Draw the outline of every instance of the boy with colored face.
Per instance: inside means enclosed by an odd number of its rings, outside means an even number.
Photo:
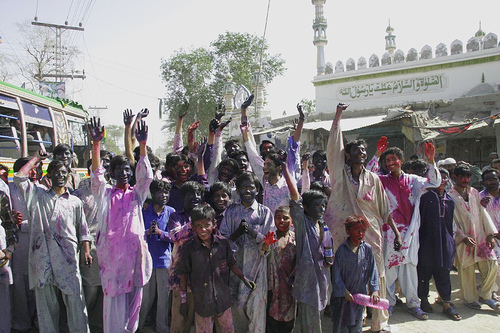
[[[139,318],[139,331],[143,328],[147,317],[153,305],[155,298],[157,298],[156,307],[156,329],[160,332],[168,332],[170,327],[169,317],[170,307],[170,288],[168,288],[168,282],[171,257],[171,252],[172,244],[167,226],[170,216],[176,211],[171,207],[167,206],[171,184],[163,180],[154,179],[149,187],[153,202],[143,211],[144,225],[146,232],[146,239],[153,262],[153,269],[151,277],[149,281],[144,287],[144,291]]]
[[[263,204],[273,212],[280,206],[289,206],[289,191],[284,177],[282,177],[282,157],[276,153],[271,153],[267,155],[264,164],[264,180],[263,185],[264,189],[263,196]],[[285,155],[283,159],[287,159]]]
[[[133,173],[133,164],[129,158],[122,156],[116,156],[111,160],[109,170],[110,176],[117,181],[115,186],[108,184],[105,178],[106,169],[101,165],[100,150],[100,144],[104,134],[104,128],[100,123],[100,119],[94,118],[90,120],[89,129],[93,142],[92,171],[91,179],[92,185],[92,191],[98,203],[99,209],[99,224],[96,243],[99,260],[102,287],[104,292],[103,311],[103,326],[104,332],[133,332],[137,329],[144,285],[149,281],[152,271],[152,261],[145,238],[145,230],[142,211],[142,206],[148,195],[153,175],[147,154],[146,146],[148,135],[148,129],[144,121],[140,122],[136,132],[136,137],[140,145],[140,157],[135,170],[136,174],[136,184],[132,187],[129,183]]]
[[[180,259],[181,254],[180,250],[184,243],[190,239],[195,235],[190,218],[190,212],[196,207],[203,203],[204,186],[196,181],[187,181],[179,189],[179,195],[184,207],[182,210],[173,212],[170,216],[168,224],[168,228],[173,245],[171,261],[171,268],[169,274],[169,285],[172,295],[172,304],[171,311],[172,315],[170,332],[189,332],[194,319],[194,306],[192,293],[188,290],[187,297],[188,313],[180,313],[180,278],[175,269]]]
[[[47,170],[52,186],[49,190],[45,190],[32,183],[28,178],[31,170],[46,156],[46,152],[41,151],[20,169],[14,178],[15,182],[31,216],[29,258],[29,269],[30,287],[35,289],[38,319],[40,332],[59,332],[59,310],[58,295],[62,297],[67,310],[69,331],[74,332],[88,332],[89,328],[78,263],[78,244],[83,242],[85,260],[91,265],[92,261],[89,243],[91,239],[85,217],[81,200],[70,194],[65,186],[69,171],[62,161],[55,160],[50,163]]]
[[[224,216],[225,211],[231,202],[232,195],[232,191],[228,184],[221,182],[216,182],[210,187],[209,194],[209,199],[208,201],[216,213],[216,223],[215,225],[217,229],[219,228],[221,223]]]
[[[354,215],[347,218],[345,222],[345,230],[349,237],[338,248],[335,255],[334,265],[332,269],[332,284],[333,290],[331,300],[332,315],[335,332],[362,332],[363,316],[363,306],[353,303],[353,293],[370,294],[373,303],[377,303],[380,299],[378,294],[379,288],[377,266],[376,268],[373,252],[371,246],[364,241],[364,237],[369,225],[368,221],[362,216]]]
[[[53,155],[53,159],[61,161],[68,169],[68,174],[66,187],[72,192],[78,188],[81,181],[80,176],[73,169],[72,171],[71,165],[73,161],[73,152],[71,148],[68,144],[59,144],[54,148]],[[42,179],[42,184],[48,188],[52,187],[51,186],[51,181],[50,177],[46,176]]]
[[[313,190],[306,191],[300,198],[295,180],[291,175],[287,167],[283,167],[284,174],[290,194],[290,214],[294,223],[296,238],[296,272],[292,294],[298,303],[298,313],[296,321],[301,332],[321,332],[321,312],[325,309],[328,299],[328,268],[333,264],[325,260],[325,249],[323,244],[332,244],[333,240],[330,233],[325,232],[323,218],[327,199],[326,195],[321,192]]]
[[[229,269],[251,290],[255,289],[255,283],[247,279],[238,266],[229,241],[225,238],[214,233],[215,212],[209,205],[200,205],[192,210],[190,214],[194,231],[196,235],[184,244],[181,259],[176,267],[177,273],[181,276],[180,296],[180,313],[187,315],[188,310],[187,297],[187,285],[188,279],[193,294],[195,311],[195,320],[196,332],[213,332],[214,320],[218,332],[234,332],[233,321],[231,309],[231,291],[229,287]]]
[[[292,285],[296,261],[296,256],[295,233],[290,228],[292,221],[289,206],[280,206],[275,210],[274,219],[277,239],[274,238],[274,233],[272,232],[267,235],[263,248],[264,252],[269,250],[268,261],[268,305],[266,325],[266,332],[273,333],[292,332],[295,322],[296,302],[292,295]]]
[[[385,263],[387,294],[390,304],[389,313],[396,304],[395,287],[395,281],[399,280],[402,290],[406,297],[406,304],[409,313],[421,320],[425,320],[429,318],[421,308],[417,290],[418,282],[416,265],[418,261],[419,240],[418,235],[418,228],[420,224],[420,216],[418,212],[421,195],[425,193],[428,188],[437,188],[441,183],[441,178],[434,161],[435,149],[433,143],[425,143],[425,152],[429,167],[426,178],[404,173],[400,168],[404,162],[403,151],[397,147],[387,148],[382,157],[390,174],[379,176],[387,194],[392,212],[392,218],[400,234],[402,241],[401,250],[392,247],[396,236],[392,229],[386,228],[385,233]]]
[[[472,172],[469,166],[464,164],[460,164],[453,170],[456,177],[456,183],[449,193],[455,203],[454,219],[456,226],[455,241],[456,245],[457,267],[463,301],[467,307],[478,310],[482,308],[480,303],[484,303],[500,314],[500,303],[491,298],[495,283],[495,279],[498,268],[497,259],[494,249],[494,238],[499,236],[497,229],[491,218],[480,202],[480,197],[478,191],[469,185]],[[475,272],[476,268],[481,272],[481,287],[476,289],[476,281]]]
[[[274,229],[272,225],[272,214],[270,210],[256,201],[257,189],[259,185],[257,177],[253,174],[245,172],[236,178],[236,186],[241,199],[241,203],[233,203],[227,208],[219,230],[223,236],[230,238],[237,245],[236,259],[245,276],[256,281],[257,289],[252,291],[248,288],[235,276],[231,275],[231,285],[233,323],[237,332],[265,332],[265,326],[267,287],[267,271],[266,258],[261,248],[266,234]]]

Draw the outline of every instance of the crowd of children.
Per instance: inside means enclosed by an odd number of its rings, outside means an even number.
[[[187,145],[183,146],[182,123],[188,109],[188,103],[179,111],[173,151],[167,155],[163,170],[148,146],[147,108],[135,115],[129,110],[124,110],[125,152],[120,156],[100,149],[105,127],[94,117],[87,126],[93,143],[88,179],[81,179],[71,166],[71,146],[57,145],[45,177],[41,179],[41,168],[46,152],[16,161],[14,182],[8,185],[0,179],[1,218],[0,237],[0,332],[22,332],[36,326],[40,332],[136,332],[152,325],[157,332],[188,333],[194,326],[195,332],[322,332],[323,311],[329,308],[335,332],[361,332],[368,312],[372,332],[390,331],[390,317],[398,300],[397,284],[405,296],[408,313],[423,321],[434,311],[429,301],[429,282],[433,277],[445,315],[456,322],[462,318],[452,303],[450,273],[455,268],[458,272],[462,300],[468,308],[480,310],[483,303],[500,314],[499,282],[500,170],[486,167],[481,174],[485,189],[481,192],[470,186],[473,166],[448,158],[435,164],[435,147],[426,141],[415,161],[405,162],[403,150],[388,146],[387,137],[380,138],[375,156],[367,165],[367,143],[361,139],[344,144],[340,122],[346,104],[338,104],[326,149],[301,153],[300,138],[305,117],[299,104],[297,122],[284,151],[266,139],[257,147],[246,112],[254,99],[251,95],[242,105],[241,129],[243,141],[222,141],[222,131],[229,121],[221,121],[223,113],[216,113],[209,125],[209,136],[196,142],[193,134],[200,124],[199,120],[189,127]],[[481,272],[480,289],[476,286],[475,269]]]

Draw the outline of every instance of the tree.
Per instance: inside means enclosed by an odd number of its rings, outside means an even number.
[[[22,37],[19,42],[26,53],[26,57],[10,57],[10,61],[17,67],[18,74],[31,83],[34,91],[39,91],[39,82],[43,81],[42,74],[56,74],[56,70],[60,74],[66,74],[70,73],[73,65],[73,59],[81,53],[78,48],[69,44],[69,35],[62,34],[62,44],[65,45],[62,57],[61,68],[56,68],[55,64],[56,58],[56,36],[54,32],[51,28],[38,26],[34,26],[29,22],[25,22],[21,24],[17,24],[18,30]]]
[[[315,101],[316,100],[310,100],[303,98],[300,102],[301,105],[302,103],[303,109],[307,115],[311,114],[311,113],[315,112],[315,106],[316,108]]]
[[[106,132],[106,136],[103,143],[103,149],[114,152],[117,155],[123,155],[124,149],[124,131],[125,129],[123,125],[107,125],[105,128]]]
[[[8,59],[4,56],[5,55],[0,54],[0,80],[4,81],[8,81],[10,79],[11,75],[10,71],[7,68]]]
[[[250,89],[253,68],[260,65],[260,55],[262,49],[262,73],[265,83],[269,83],[277,76],[283,74],[285,70],[284,65],[285,61],[278,55],[271,55],[267,53],[268,45],[262,38],[245,33],[226,32],[213,41],[208,48],[202,47],[187,51],[182,49],[177,51],[167,60],[162,59],[161,71],[167,90],[164,106],[168,115],[167,123],[175,123],[178,111],[184,102],[184,97],[190,101],[190,110],[183,123],[184,132],[195,119],[202,121],[201,131],[206,134],[208,130],[208,125],[218,104],[223,102],[223,88],[226,81],[226,76],[230,73],[236,85],[243,84]]]

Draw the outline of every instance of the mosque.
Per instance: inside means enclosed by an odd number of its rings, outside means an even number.
[[[418,145],[424,141],[432,139],[435,144],[438,159],[451,156],[458,160],[463,160],[482,167],[489,163],[488,153],[500,150],[500,50],[497,34],[483,32],[481,28],[467,41],[454,40],[448,45],[441,43],[433,48],[427,44],[419,50],[412,48],[406,52],[397,48],[396,37],[390,23],[386,30],[385,43],[385,53],[380,56],[373,54],[368,59],[361,57],[356,60],[351,58],[344,61],[326,62],[324,48],[328,42],[326,34],[327,22],[322,9],[327,0],[312,0],[315,10],[313,42],[317,50],[317,72],[314,78],[316,110],[307,117],[302,137],[303,145],[302,151],[312,151],[325,148],[334,113],[331,105],[340,102],[351,104],[344,114],[341,125],[346,139],[364,138],[369,144],[368,154],[375,152],[377,140],[383,135],[389,137],[390,145],[403,148],[407,156],[418,153]],[[262,107],[262,101],[258,100],[252,114],[252,126],[263,129],[257,132],[257,137],[275,139],[278,145],[285,144],[293,116],[270,120]],[[263,91],[264,87],[255,85],[252,91]],[[257,70],[254,74],[254,82],[259,83]],[[227,101],[235,94],[228,94]],[[234,128],[232,132],[239,136]]]

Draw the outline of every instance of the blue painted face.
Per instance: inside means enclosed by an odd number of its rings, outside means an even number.
[[[68,176],[68,171],[66,166],[60,166],[59,168],[51,170],[50,177],[52,184],[53,187],[64,187],[66,184]]]
[[[124,185],[129,184],[131,178],[133,174],[132,168],[127,164],[120,164],[115,167],[114,172],[112,176],[117,182],[119,184]]]
[[[326,199],[319,198],[321,199],[316,199],[312,201],[309,205],[305,206],[304,207],[305,211],[309,217],[311,217],[314,221],[321,220],[325,212],[326,208]]]
[[[252,204],[257,194],[257,189],[253,181],[249,179],[250,180],[246,180],[241,183],[237,190],[240,196],[241,202],[243,205],[248,206]]]

